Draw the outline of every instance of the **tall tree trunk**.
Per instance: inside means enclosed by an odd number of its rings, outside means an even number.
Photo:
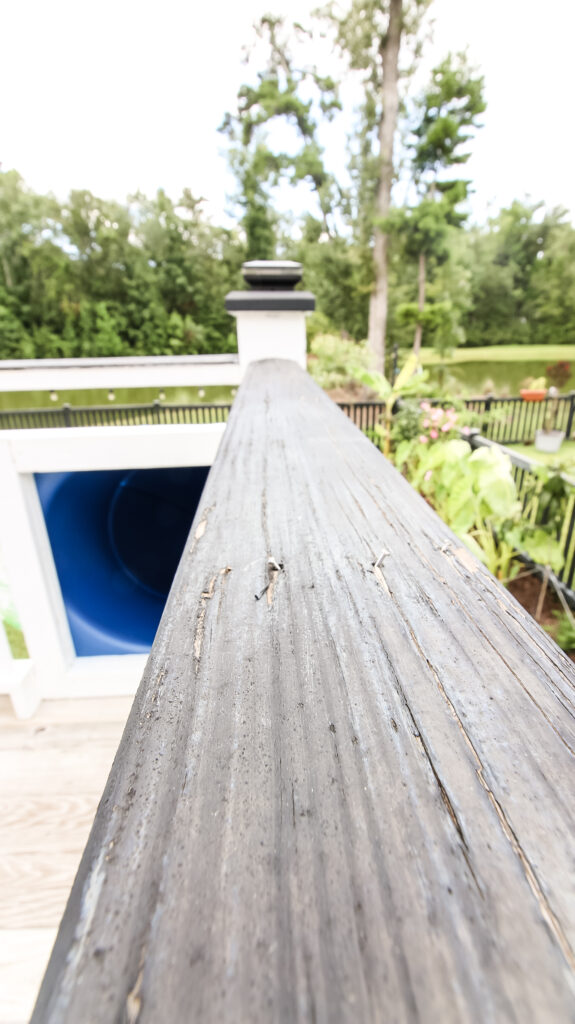
[[[413,348],[413,353],[419,357],[422,341],[422,328],[421,315],[423,311],[425,302],[426,268],[426,257],[423,251],[419,253],[418,276],[418,312],[420,315],[416,324]]]
[[[399,72],[398,67],[402,25],[402,14],[403,0],[389,0],[389,18],[387,34],[382,41],[381,52],[383,78],[382,95],[382,113],[379,131],[379,147],[380,173],[376,204],[376,214],[378,218],[385,218],[389,215],[393,172],[393,146],[399,106],[398,84]],[[370,347],[375,355],[376,367],[380,372],[385,373],[385,350],[388,298],[388,235],[376,227],[374,238],[374,269],[375,283],[370,302],[368,338]]]

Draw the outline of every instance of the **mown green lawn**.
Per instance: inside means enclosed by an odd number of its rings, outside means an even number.
[[[559,465],[567,472],[572,472],[575,467],[575,441],[564,441],[558,453],[547,453],[541,452],[535,449],[534,445],[518,444],[508,445],[508,447],[518,454],[530,460],[539,462],[545,465]]]
[[[422,365],[429,366],[443,363],[482,362],[492,363],[513,361],[518,362],[544,361],[551,363],[563,360],[570,362],[575,360],[575,345],[499,345],[473,348],[460,348],[453,350],[449,356],[441,356],[436,350],[423,348],[421,352]]]

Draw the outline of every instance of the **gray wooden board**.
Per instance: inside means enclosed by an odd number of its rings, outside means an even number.
[[[201,502],[64,917],[33,1020],[57,1022],[314,1021],[575,1021],[574,676],[572,664],[471,555],[386,460],[294,363],[267,360],[249,368]]]

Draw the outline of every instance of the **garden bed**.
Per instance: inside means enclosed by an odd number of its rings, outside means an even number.
[[[510,582],[507,588],[528,614],[535,618],[536,611],[542,584],[540,579],[534,575],[522,576]],[[548,586],[545,596],[539,622],[550,634],[555,640],[559,625],[559,619],[555,613],[561,613],[563,609],[552,587]],[[575,662],[575,648],[566,652],[568,657]]]

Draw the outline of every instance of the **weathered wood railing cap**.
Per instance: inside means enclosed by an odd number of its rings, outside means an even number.
[[[575,825],[573,668],[567,658],[464,548],[406,482],[302,371],[290,363],[261,362],[249,368],[212,471],[79,870],[34,1015],[34,1022],[285,1021],[568,1021],[574,1014],[575,883],[573,870]]]

